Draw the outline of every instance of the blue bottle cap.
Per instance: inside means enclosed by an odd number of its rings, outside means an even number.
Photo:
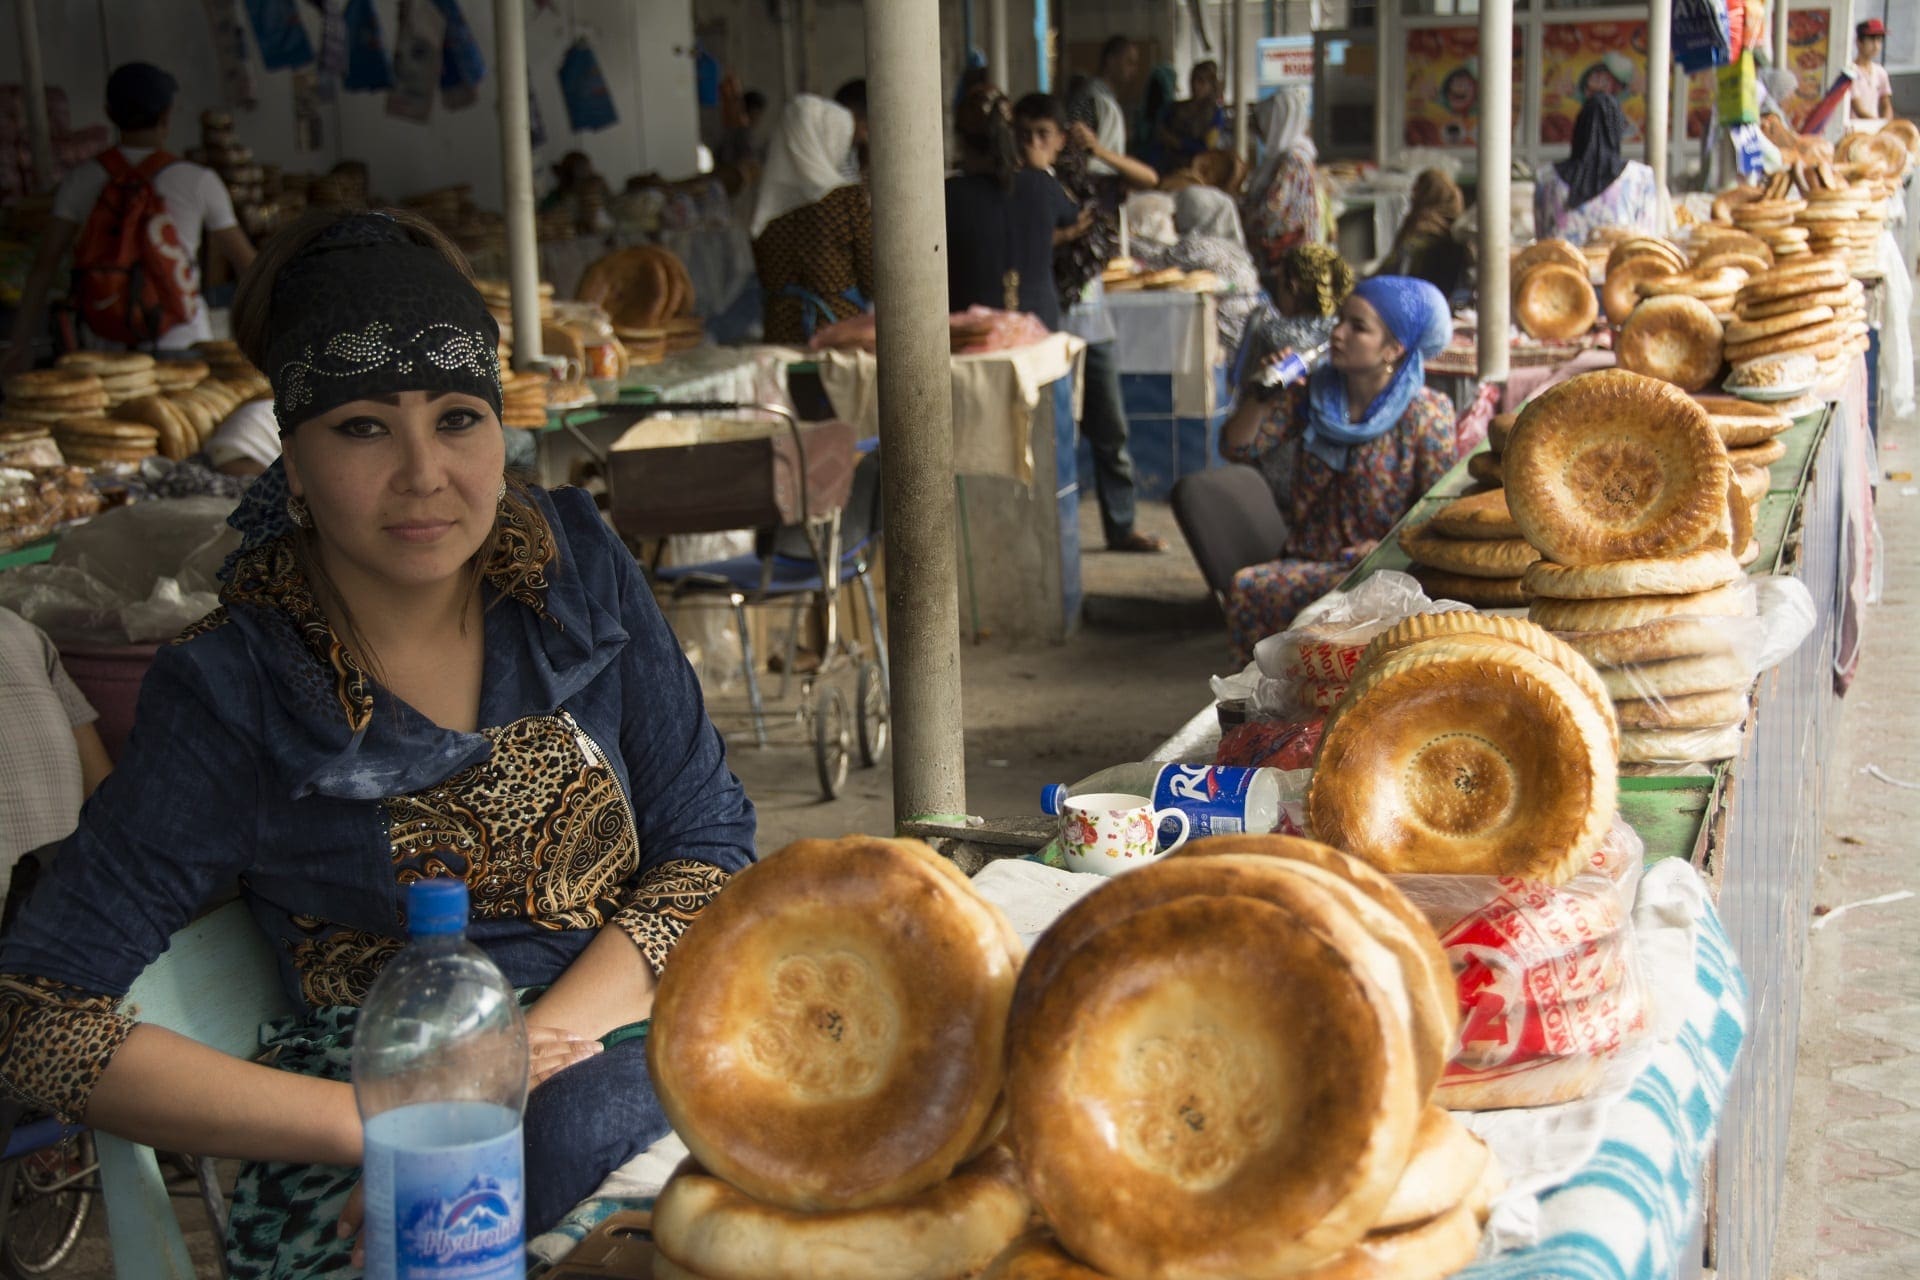
[[[1055,783],[1042,788],[1041,805],[1043,813],[1056,816],[1061,813],[1068,795],[1067,785]]]
[[[469,900],[467,887],[462,880],[451,878],[435,878],[413,882],[409,887],[407,903],[410,936],[417,938],[463,933],[468,923]]]

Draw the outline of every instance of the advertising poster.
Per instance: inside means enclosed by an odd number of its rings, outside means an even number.
[[[1577,115],[1588,97],[1600,91],[1617,96],[1628,122],[1627,146],[1643,143],[1646,114],[1645,94],[1647,29],[1645,22],[1619,21],[1552,23],[1543,27],[1543,90],[1540,127],[1542,144],[1570,144]]]
[[[1795,8],[1788,12],[1788,67],[1796,76],[1798,83],[1795,93],[1785,104],[1788,118],[1798,127],[1821,100],[1828,86],[1828,65],[1832,26],[1832,12],[1826,8]]]
[[[1471,148],[1477,146],[1481,70],[1477,26],[1408,30],[1407,34],[1403,139],[1408,146]],[[1518,41],[1512,68],[1516,130],[1520,119],[1522,50]]]
[[[1710,70],[1686,76],[1687,91],[1686,136],[1693,139],[1703,138],[1710,125],[1716,82],[1714,71]]]

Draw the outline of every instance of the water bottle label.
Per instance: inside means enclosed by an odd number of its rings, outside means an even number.
[[[374,1117],[366,1126],[364,1165],[367,1211],[367,1277],[373,1280],[521,1280],[525,1276],[523,1154],[519,1117],[508,1109],[481,1103],[430,1103],[405,1107]]]
[[[1246,800],[1257,770],[1249,768],[1169,765],[1162,770],[1156,783],[1153,799],[1156,809],[1172,807],[1181,809],[1189,818],[1191,839],[1198,839],[1211,835],[1240,833],[1247,827]],[[1162,831],[1163,842],[1171,835],[1177,834],[1177,823]]]

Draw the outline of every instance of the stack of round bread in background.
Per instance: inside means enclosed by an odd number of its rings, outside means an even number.
[[[506,426],[524,429],[537,429],[546,425],[548,392],[551,379],[543,372],[537,369],[505,371],[502,384],[503,390],[502,424]]]
[[[1785,446],[1778,437],[1793,425],[1793,419],[1773,405],[1746,401],[1733,396],[1702,395],[1694,397],[1709,414],[1709,421],[1722,440],[1734,472],[1735,485],[1745,502],[1744,512],[1734,511],[1734,524],[1738,530],[1744,520],[1749,525],[1757,524],[1761,502],[1773,486],[1770,467],[1785,456]],[[1743,568],[1752,563],[1760,554],[1757,538],[1744,542],[1736,538],[1730,545]]]
[[[154,373],[155,361],[153,356],[141,352],[113,351],[72,351],[56,358],[55,367],[93,374],[99,378],[109,409],[133,399],[156,394],[158,387]]]
[[[66,460],[73,465],[94,467],[109,463],[136,464],[159,452],[160,432],[143,422],[113,419],[96,416],[69,420],[56,424],[53,429],[54,438]]]
[[[880,1274],[959,1280],[976,1274],[1029,1225],[1030,1207],[1018,1170],[996,1140],[1005,1121],[1003,1047],[1023,947],[1005,920],[954,865],[919,842],[851,837],[793,844],[738,874],[685,930],[659,983],[647,1046],[649,1068],[665,1113],[692,1153],[660,1194],[653,1215],[656,1278],[755,1276],[763,1280]]]
[[[1639,280],[1635,289],[1643,301],[1664,296],[1684,296],[1701,300],[1717,318],[1724,320],[1734,315],[1734,297],[1751,273],[1745,266],[1735,264],[1723,258],[1676,273]]]
[[[1643,299],[1634,309],[1622,327],[1616,344],[1616,357],[1620,368],[1692,391],[1708,386],[1720,371],[1723,361],[1723,323],[1706,301],[1687,293],[1668,293]],[[1645,289],[1649,282],[1642,281],[1639,287]],[[1728,277],[1740,274],[1729,269]],[[1665,277],[1670,281],[1686,277]]]
[[[1727,325],[1725,356],[1736,372],[1746,363],[1763,357],[1796,352],[1809,354],[1820,364],[1823,377],[1839,371],[1847,360],[1865,349],[1867,332],[1863,286],[1853,279],[1845,262],[1829,257],[1782,265],[1748,280],[1735,297],[1736,318]]]
[[[1516,524],[1544,557],[1527,572],[1531,619],[1589,655],[1600,637],[1618,636],[1615,653],[1634,658],[1633,640],[1648,624],[1687,622],[1693,631],[1731,630],[1727,621],[1752,616],[1755,601],[1735,553],[1752,541],[1752,511],[1735,478],[1721,434],[1704,406],[1669,384],[1620,369],[1584,374],[1545,391],[1521,411],[1507,456],[1508,501]],[[1636,688],[1630,668],[1665,662],[1667,650],[1651,642],[1609,687],[1620,714],[1620,761],[1636,763],[1723,759],[1737,751],[1744,714],[1731,716],[1732,698],[1675,704],[1659,682]],[[1737,692],[1730,682],[1714,692]],[[1736,690],[1743,696],[1751,671]]]
[[[221,381],[239,383],[264,376],[240,350],[237,344],[229,340],[207,340],[196,344],[194,350],[208,365],[212,377]]]
[[[1431,598],[1456,600],[1482,609],[1524,607],[1528,599],[1523,580],[1526,568],[1539,558],[1538,552],[1523,539],[1508,510],[1504,489],[1494,488],[1454,500],[1425,521],[1401,527],[1398,544],[1414,564],[1413,574]]]
[[[1511,265],[1514,319],[1529,336],[1544,342],[1567,342],[1589,333],[1598,317],[1599,309],[1586,256],[1566,240],[1543,239],[1516,253]]]
[[[1662,238],[1636,235],[1619,240],[1608,254],[1601,297],[1608,321],[1615,325],[1623,324],[1641,299],[1637,287],[1641,281],[1670,276],[1685,270],[1690,266],[1687,257],[1678,246]]]
[[[1808,251],[1808,230],[1795,224],[1795,217],[1805,208],[1805,201],[1793,196],[1790,180],[1779,185],[1784,194],[1776,196],[1765,194],[1731,205],[1730,215],[1734,226],[1753,235],[1765,243],[1773,253],[1776,262],[1806,255]]]
[[[110,401],[99,378],[95,373],[65,368],[26,371],[7,378],[4,384],[6,417],[12,420],[51,424],[87,416],[103,416]]]
[[[1328,845],[1276,835],[1241,835],[1194,841],[1176,854],[1109,881],[1076,903],[1040,938],[1020,977],[1007,1032],[1009,1136],[1046,1229],[1015,1244],[984,1273],[986,1277],[1058,1276],[1243,1280],[1248,1277],[1448,1276],[1471,1261],[1500,1174],[1485,1147],[1430,1099],[1458,1037],[1458,996],[1449,962],[1425,917],[1385,877]]]

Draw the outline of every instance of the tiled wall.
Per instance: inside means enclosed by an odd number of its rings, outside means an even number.
[[[1144,499],[1167,501],[1174,483],[1183,476],[1224,464],[1218,453],[1219,432],[1228,415],[1232,399],[1226,367],[1215,368],[1215,403],[1222,408],[1210,418],[1177,416],[1173,411],[1173,374],[1149,373],[1120,374],[1122,396],[1129,423],[1129,445],[1135,468],[1137,495]],[[1078,446],[1079,486],[1090,491],[1092,485],[1092,454],[1083,439]]]

